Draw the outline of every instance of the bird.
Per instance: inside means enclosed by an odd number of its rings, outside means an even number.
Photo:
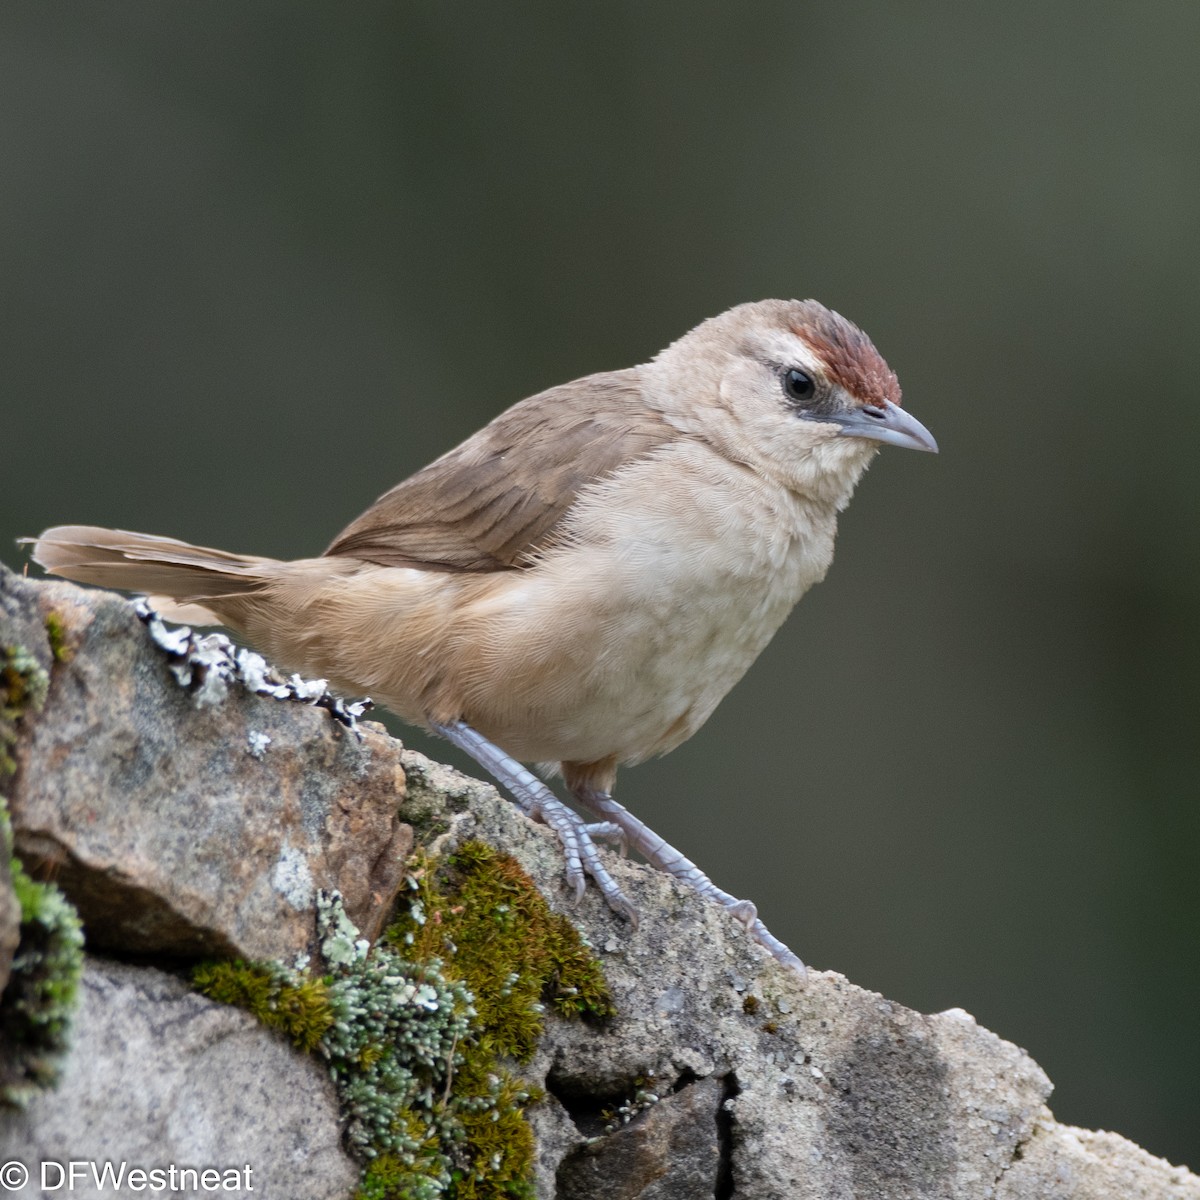
[[[934,436],[902,406],[897,377],[861,328],[815,300],[768,300],[740,304],[700,323],[643,365],[585,376],[521,400],[461,443],[381,496],[318,556],[289,561],[198,547],[172,538],[87,526],[56,526],[32,540],[32,558],[48,572],[77,581],[147,594],[164,617],[227,626],[283,668],[318,675],[347,695],[369,695],[402,719],[450,740],[492,774],[529,816],[550,825],[563,845],[567,883],[579,898],[590,877],[613,909],[636,923],[638,914],[605,865],[597,844],[615,841],[724,906],[780,961],[803,973],[802,960],[764,926],[751,902],[734,898],[611,796],[618,769],[667,753],[696,733],[832,561],[838,516],[881,445],[937,452]],[[530,763],[560,777],[588,821],[558,798]]]

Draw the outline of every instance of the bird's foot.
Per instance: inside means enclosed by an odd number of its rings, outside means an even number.
[[[574,794],[581,805],[595,816],[600,817],[624,830],[630,844],[654,866],[687,884],[703,895],[716,901],[748,929],[749,934],[783,964],[795,970],[804,978],[807,973],[804,963],[786,945],[772,934],[758,917],[756,908],[751,901],[738,899],[716,886],[705,873],[605,792],[589,789],[577,789]]]
[[[610,908],[637,926],[638,912],[601,862],[595,838],[620,842],[623,852],[627,835],[620,823],[606,821],[587,823],[557,797],[542,780],[463,721],[444,724],[430,721],[431,729],[467,754],[495,778],[528,816],[549,826],[557,836],[563,848],[568,886],[573,889],[576,903],[583,897],[588,876],[593,879]]]

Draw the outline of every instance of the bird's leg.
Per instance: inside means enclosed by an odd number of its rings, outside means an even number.
[[[716,886],[703,871],[605,792],[594,788],[574,787],[572,792],[579,804],[595,816],[606,819],[621,828],[627,836],[630,844],[644,856],[649,863],[692,887],[702,895],[718,901],[732,915],[745,924],[752,937],[767,949],[779,961],[805,975],[806,969],[800,959],[781,941],[773,935],[758,918],[756,909],[752,902],[738,899]]]
[[[610,908],[637,925],[637,911],[601,862],[594,838],[625,841],[625,831],[617,824],[606,821],[588,824],[553,794],[547,785],[521,764],[465,722],[460,720],[444,724],[430,720],[431,729],[466,753],[493,776],[510,794],[525,814],[548,825],[557,835],[564,851],[568,884],[574,889],[576,902],[583,896],[587,875],[593,878]]]

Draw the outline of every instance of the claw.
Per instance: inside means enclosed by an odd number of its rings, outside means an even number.
[[[757,909],[753,902],[748,900],[737,900],[726,905],[726,911],[748,929],[757,922]]]
[[[627,850],[628,838],[624,830],[612,822],[595,822],[584,824],[583,829],[594,839],[603,839],[618,845],[623,858]]]
[[[773,955],[781,964],[794,970],[800,975],[803,982],[807,977],[807,969],[804,963],[781,941],[773,936],[762,922],[757,920],[749,928],[750,935]]]

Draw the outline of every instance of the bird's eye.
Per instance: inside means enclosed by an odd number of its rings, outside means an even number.
[[[786,371],[783,376],[783,389],[790,400],[797,402],[807,402],[814,397],[816,390],[815,382],[807,373],[799,369],[793,368]]]

